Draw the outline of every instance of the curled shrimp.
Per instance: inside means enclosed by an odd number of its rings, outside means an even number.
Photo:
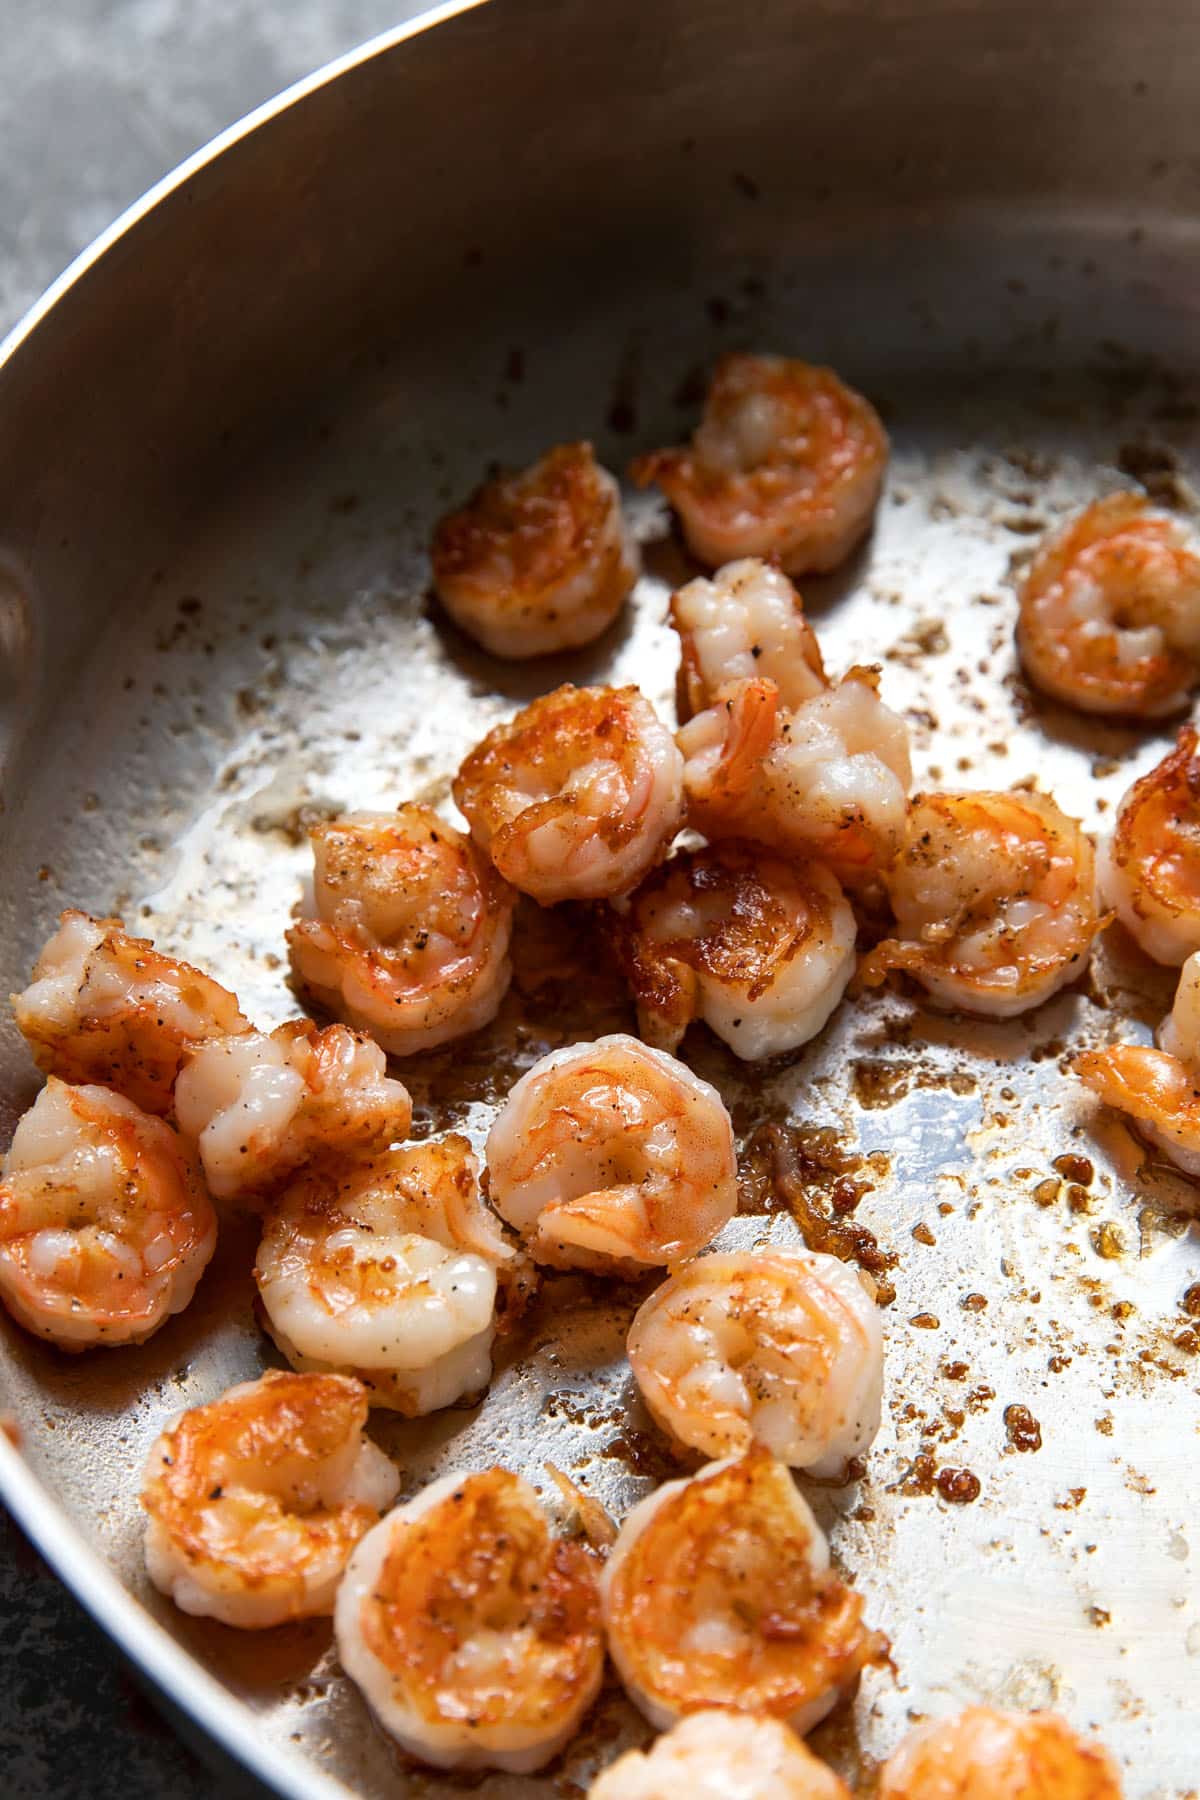
[[[371,1035],[391,1056],[406,1057],[475,1031],[495,1018],[512,973],[508,953],[515,896],[472,842],[427,807],[410,803],[394,814],[358,813],[318,825],[310,834],[314,853],[314,917],[305,917],[287,933],[293,970],[301,986],[330,1012]]]
[[[817,1035],[834,1011],[854,970],[855,919],[835,877],[817,863],[802,865],[754,844],[731,839],[693,851],[678,852],[647,878],[612,919],[611,936],[637,1002],[640,1035],[655,1046],[674,1051],[692,1019],[702,1019],[739,1056],[749,1061],[790,1051]]]
[[[829,1255],[775,1251],[706,1255],[678,1270],[640,1306],[629,1332],[628,1356],[643,1399],[655,1420],[675,1440],[712,1458],[744,1452],[756,1440],[781,1461],[823,1477],[841,1475],[850,1459],[867,1451],[880,1426],[882,1381],[882,1335],[875,1298],[856,1269]]]
[[[634,463],[633,476],[639,485],[658,484],[678,514],[688,546],[700,561],[714,568],[736,557],[772,557],[788,575],[831,570],[841,564],[868,530],[881,490],[888,457],[888,439],[874,407],[825,368],[777,356],[730,354],[717,363],[701,422],[688,448],[653,452]]]
[[[796,707],[824,690],[827,685],[819,644],[804,615],[802,599],[790,581],[778,569],[756,558],[747,558],[719,568],[711,580],[698,577],[673,594],[670,617],[682,643],[678,690],[680,718],[687,718],[707,708],[730,682],[757,677],[775,681],[783,706]]]
[[[911,804],[905,848],[886,879],[898,933],[875,947],[860,966],[860,976],[870,986],[880,985],[894,969],[910,972],[939,1006],[1007,1019],[1042,1003],[1085,969],[1093,938],[1104,922],[1097,910],[1093,849],[1080,826],[1047,797],[1034,793],[976,791],[918,795]]]
[[[1200,1176],[1200,952],[1193,953],[1183,965],[1172,1010],[1159,1031],[1160,1050],[1144,1044],[1122,1043],[1075,1055],[1071,1068],[1106,1104],[1128,1115],[1144,1138],[1163,1149],[1172,1162],[1190,1176]]]
[[[1121,1800],[1121,1782],[1115,1765],[1101,1745],[1080,1738],[1060,1716],[1047,1712],[1027,1714],[999,1711],[988,1707],[972,1707],[950,1718],[928,1722],[911,1731],[880,1771],[878,1800]]]
[[[177,1119],[183,1135],[197,1143],[209,1188],[218,1198],[243,1199],[268,1195],[305,1163],[318,1156],[381,1145],[406,1137],[412,1119],[411,1099],[402,1083],[387,1077],[384,1053],[372,1040],[339,1024],[319,1029],[309,1020],[294,1020],[268,1033],[254,1032],[204,1045],[192,1055],[178,1079],[175,1098]]]
[[[1132,786],[1121,802],[1114,833],[1101,849],[1098,866],[1102,897],[1148,955],[1163,964],[1181,964],[1200,947],[1200,755],[1196,754],[1200,736],[1190,724],[1180,730],[1175,749]]]
[[[440,1768],[493,1767],[524,1775],[539,1769],[565,1746],[600,1689],[604,1657],[595,1557],[584,1545],[552,1536],[538,1496],[524,1480],[500,1467],[482,1473],[442,1478],[390,1514],[363,1541],[352,1558],[337,1601],[335,1624],[340,1659],[384,1726],[409,1752]]]
[[[688,1715],[645,1751],[631,1749],[600,1773],[589,1789],[588,1800],[675,1800],[686,1793],[693,1800],[851,1800],[850,1792],[838,1776],[815,1756],[791,1730],[777,1719],[713,1708]]]
[[[616,618],[640,572],[640,554],[623,518],[617,481],[596,462],[590,443],[556,446],[526,471],[489,481],[458,511],[444,517],[437,526],[432,547],[433,578],[442,604],[459,625],[494,655],[512,660],[576,648],[595,640]]]
[[[72,1083],[95,1083],[114,1088],[143,1110],[160,1115],[170,1113],[175,1079],[188,1052],[205,1041],[251,1030],[235,996],[199,970],[159,952],[149,940],[128,936],[117,918],[98,919],[74,909],[62,913],[59,926],[38,957],[29,987],[11,998],[16,1021],[40,1069]]]
[[[736,1169],[731,1120],[717,1091],[672,1057],[621,1033],[565,1048],[543,1057],[515,1084],[491,1128],[486,1149],[490,1197],[500,1214],[521,1233],[534,1260],[556,1266],[610,1269],[670,1264],[702,1249],[731,1218],[737,1204]]]
[[[830,1572],[827,1542],[785,1466],[757,1446],[741,1458],[711,1463],[690,1479],[668,1482],[636,1506],[625,1520],[602,1577],[604,1613],[610,1653],[629,1696],[657,1729],[666,1730],[684,1714],[714,1705],[783,1719],[803,1735],[855,1686],[863,1668],[882,1659],[885,1642],[862,1625],[862,1599]]]
[[[146,1462],[141,1499],[148,1515],[144,1554],[150,1579],[182,1610],[249,1630],[332,1612],[334,1596],[354,1546],[396,1496],[400,1479],[391,1461],[363,1435],[368,1401],[360,1384],[342,1375],[271,1372],[254,1381],[233,1386],[215,1401],[181,1413],[156,1441]]]
[[[189,1302],[216,1245],[216,1217],[194,1161],[172,1128],[104,1086],[71,1086],[53,1076],[17,1125],[0,1184],[0,1297],[22,1326],[70,1351],[142,1342]]]
[[[1150,507],[1142,495],[1118,493],[1093,503],[1041,546],[1021,584],[1017,633],[1018,651],[1029,679],[1050,696],[1085,712],[1155,718],[1181,708],[1200,674],[1200,558],[1180,521]]]
[[[334,1157],[307,1170],[283,1192],[266,1221],[254,1271],[271,1334],[295,1368],[339,1369],[362,1380],[371,1402],[416,1417],[484,1389],[490,1379],[498,1270],[515,1256],[480,1199],[477,1163],[466,1138],[455,1136],[361,1154],[351,1162]]]
[[[509,722],[494,729],[467,757],[453,783],[454,797],[476,837],[507,881],[544,904],[568,899],[601,898],[628,891],[659,860],[677,830],[682,814],[682,760],[668,731],[637,687],[577,689],[568,684],[534,701]]]

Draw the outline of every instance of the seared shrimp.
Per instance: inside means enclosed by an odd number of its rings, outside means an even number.
[[[256,1278],[271,1334],[295,1368],[340,1369],[364,1382],[371,1402],[415,1417],[484,1389],[490,1379],[498,1269],[515,1256],[479,1196],[478,1166],[465,1137],[453,1136],[361,1155],[355,1160],[330,1159],[308,1170],[286,1189],[267,1218],[256,1262]]]
[[[698,577],[677,591],[671,600],[671,618],[682,644],[678,692],[680,718],[685,719],[713,704],[719,691],[733,681],[758,677],[774,681],[784,707],[795,708],[824,690],[827,685],[819,644],[805,617],[801,597],[786,576],[776,568],[753,557],[720,568],[711,580]]]
[[[81,911],[68,909],[35,964],[30,986],[11,998],[17,1025],[29,1044],[38,1067],[69,1082],[98,1083],[115,1089],[145,1111],[162,1115],[170,1112],[175,1079],[188,1052],[205,1041],[251,1030],[235,996],[205,974],[156,950],[151,941],[127,935],[118,919],[96,919]]]
[[[1155,718],[1181,708],[1200,675],[1200,556],[1180,521],[1152,508],[1140,494],[1118,493],[1095,502],[1041,546],[1020,588],[1017,645],[1026,674],[1045,693],[1084,712]]]
[[[576,689],[568,684],[534,701],[509,722],[494,729],[465,759],[452,790],[476,837],[506,880],[544,904],[569,899],[602,898],[630,890],[665,852],[682,817],[682,759],[668,731],[637,687]]]
[[[361,1384],[342,1375],[269,1372],[256,1381],[235,1385],[214,1402],[181,1413],[157,1440],[147,1460],[141,1499],[148,1516],[144,1553],[150,1580],[183,1611],[251,1630],[332,1612],[334,1596],[353,1547],[394,1499],[400,1481],[392,1462],[362,1434],[368,1405]]]
[[[649,876],[613,918],[612,938],[638,1004],[639,1034],[658,1047],[674,1051],[692,1019],[702,1020],[742,1058],[751,1060],[792,1050],[817,1035],[835,1009],[855,968],[855,919],[836,879],[818,864],[799,865],[760,846],[731,840],[676,855]]]
[[[731,1120],[717,1091],[672,1057],[629,1036],[615,1034],[546,1055],[515,1084],[490,1130],[486,1152],[491,1200],[503,1217],[521,1233],[534,1259],[557,1266],[604,1269],[671,1264],[702,1249],[731,1218],[737,1204],[736,1169]]]
[[[1129,1115],[1145,1138],[1163,1149],[1171,1160],[1188,1175],[1200,1177],[1200,952],[1193,953],[1183,965],[1172,1011],[1159,1030],[1160,1050],[1141,1044],[1114,1044],[1100,1050],[1080,1053],[1072,1060],[1072,1069],[1106,1104]]]
[[[722,357],[716,368],[701,421],[689,448],[664,450],[639,458],[632,471],[639,486],[657,482],[678,514],[689,549],[702,562],[714,568],[734,558],[754,556],[773,558],[790,575],[834,569],[867,532],[883,485],[889,442],[875,409],[826,368],[776,356],[733,354]]]
[[[216,1219],[194,1161],[171,1127],[104,1086],[70,1086],[53,1076],[17,1125],[0,1184],[0,1297],[21,1325],[67,1350],[142,1342],[189,1302],[216,1245]]]
[[[313,1157],[381,1145],[405,1138],[411,1122],[411,1100],[403,1084],[386,1076],[386,1059],[376,1043],[340,1024],[319,1029],[309,1020],[294,1020],[268,1033],[255,1032],[205,1045],[191,1057],[176,1083],[176,1114],[183,1134],[197,1143],[209,1187],[218,1197],[243,1199],[268,1194]]]
[[[713,1709],[687,1715],[647,1751],[630,1750],[602,1772],[589,1789],[588,1800],[678,1800],[685,1794],[692,1800],[852,1800],[848,1788],[788,1727],[776,1719]]]
[[[641,570],[638,550],[624,520],[616,480],[596,463],[590,443],[576,443],[555,447],[526,471],[487,482],[460,510],[444,517],[437,526],[432,547],[433,579],[443,605],[460,626],[494,655],[516,660],[570,649],[591,642],[613,623]]]
[[[635,1507],[625,1520],[601,1581],[609,1650],[628,1695],[658,1730],[666,1730],[684,1714],[714,1705],[783,1719],[802,1734],[816,1724],[884,1651],[884,1641],[862,1625],[862,1599],[830,1572],[828,1545],[785,1465],[757,1446],[743,1457],[710,1464],[690,1479],[668,1482]]]
[[[1097,910],[1093,850],[1081,827],[1046,797],[1035,793],[977,791],[919,795],[911,806],[904,851],[887,879],[898,935],[879,944],[859,967],[864,982],[879,986],[893,969],[913,974],[937,1005],[1006,1019],[1040,1004],[1084,971],[1093,937],[1104,922]]]
[[[777,1250],[703,1256],[670,1276],[639,1308],[629,1333],[628,1357],[644,1400],[656,1421],[673,1439],[712,1458],[743,1452],[756,1440],[782,1461],[821,1476],[836,1476],[872,1443],[881,1422],[882,1335],[875,1298],[856,1269],[829,1255]]]
[[[524,1775],[540,1768],[565,1746],[600,1689],[604,1657],[595,1556],[582,1544],[553,1537],[535,1491],[517,1475],[497,1467],[482,1473],[442,1478],[393,1512],[358,1546],[337,1600],[335,1626],[340,1659],[384,1726],[407,1751],[440,1768],[493,1767]]]
[[[1115,1764],[1100,1745],[1080,1738],[1059,1716],[1046,1712],[1023,1714],[972,1706],[954,1717],[928,1722],[911,1731],[880,1771],[878,1800],[1121,1800],[1121,1782]]]
[[[371,1035],[392,1056],[405,1057],[476,1031],[494,1019],[512,975],[508,952],[515,896],[474,844],[427,807],[410,803],[394,814],[359,813],[319,825],[310,834],[315,857],[314,917],[304,918],[287,933],[293,969],[302,987],[332,1013]]]
[[[1196,754],[1200,736],[1191,725],[1181,728],[1174,751],[1134,784],[1122,800],[1112,838],[1102,847],[1099,859],[1101,894],[1146,953],[1162,964],[1181,964],[1200,947],[1200,755]]]

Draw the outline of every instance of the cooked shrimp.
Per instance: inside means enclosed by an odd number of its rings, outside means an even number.
[[[882,1380],[882,1339],[878,1307],[857,1269],[829,1255],[768,1250],[701,1257],[669,1277],[639,1308],[629,1333],[628,1357],[645,1403],[658,1424],[677,1441],[712,1458],[743,1452],[756,1440],[782,1461],[824,1477],[842,1475],[849,1460],[868,1450],[880,1426]]]
[[[477,1163],[466,1137],[455,1136],[363,1154],[351,1162],[333,1158],[308,1170],[286,1189],[267,1219],[256,1262],[256,1278],[271,1334],[295,1368],[340,1369],[364,1382],[371,1402],[415,1417],[485,1389],[490,1377],[498,1267],[515,1258],[499,1227],[480,1201]]]
[[[314,917],[304,918],[287,933],[293,969],[302,987],[331,1012],[372,1035],[391,1056],[408,1056],[474,1032],[494,1019],[512,974],[508,951],[515,896],[472,842],[427,807],[410,803],[394,814],[356,813],[318,826],[310,833],[315,860]]]
[[[1163,964],[1181,964],[1200,947],[1200,757],[1197,753],[1200,735],[1190,724],[1181,729],[1174,751],[1134,784],[1121,803],[1113,835],[1100,850],[1099,873],[1102,896],[1148,955]]]
[[[195,1163],[174,1130],[118,1094],[102,1086],[70,1086],[52,1075],[31,1109],[19,1120],[0,1180],[0,1298],[22,1326],[68,1350],[141,1342],[188,1304],[216,1245],[216,1219]]]
[[[1043,1002],[1084,970],[1094,935],[1104,922],[1097,910],[1093,848],[1077,822],[1065,816],[1050,798],[1034,793],[976,791],[919,795],[911,806],[905,848],[887,880],[898,935],[879,944],[859,967],[865,983],[879,986],[893,969],[910,972],[938,1005],[999,1018],[1012,1017]]]
[[[521,1775],[538,1770],[565,1746],[600,1689],[604,1658],[595,1556],[582,1544],[553,1537],[535,1491],[521,1478],[499,1467],[482,1473],[442,1478],[390,1514],[356,1549],[337,1599],[335,1626],[341,1663],[362,1690],[381,1723],[409,1752],[440,1768],[494,1767]]]
[[[711,1463],[690,1479],[668,1482],[636,1506],[626,1519],[601,1580],[609,1650],[628,1695],[658,1730],[668,1729],[681,1715],[714,1705],[777,1717],[804,1734],[856,1683],[863,1668],[882,1659],[885,1642],[862,1625],[862,1599],[830,1572],[827,1542],[784,1465],[757,1446],[741,1458]]]
[[[693,851],[678,853],[648,877],[612,921],[612,939],[638,1004],[639,1033],[651,1044],[674,1051],[692,1019],[701,1019],[742,1058],[752,1060],[792,1050],[817,1035],[832,1014],[854,970],[855,919],[836,879],[818,864],[800,865],[754,844],[729,840]]]
[[[689,1714],[647,1751],[630,1750],[601,1773],[589,1788],[588,1800],[678,1800],[685,1794],[692,1800],[851,1800],[850,1792],[836,1774],[811,1753],[801,1739],[777,1719],[714,1709]]]
[[[718,1092],[672,1057],[621,1033],[564,1048],[543,1057],[515,1084],[491,1128],[486,1149],[490,1197],[500,1214],[521,1233],[534,1259],[557,1266],[609,1269],[674,1263],[704,1247],[731,1218],[737,1205],[736,1170],[731,1121]]]
[[[827,684],[818,642],[805,617],[801,597],[784,574],[760,559],[746,558],[719,569],[711,580],[697,578],[674,593],[671,603],[671,619],[680,638],[682,658],[678,684],[679,716],[685,719],[713,704],[719,691],[733,681],[758,676],[775,682],[783,705],[793,709],[824,690]]]
[[[682,817],[682,759],[670,734],[636,687],[577,689],[568,684],[533,702],[513,719],[495,729],[467,756],[453,784],[454,797],[475,835],[505,879],[545,905],[567,899],[601,898],[628,891],[664,855]]]
[[[732,354],[722,358],[716,368],[701,421],[689,448],[663,450],[638,459],[632,473],[640,486],[656,481],[679,515],[687,545],[700,561],[714,568],[736,557],[771,557],[790,575],[834,569],[866,534],[881,491],[888,455],[888,439],[874,407],[825,368],[775,356]]]
[[[1080,1053],[1072,1060],[1072,1070],[1108,1105],[1131,1116],[1142,1136],[1163,1149],[1171,1160],[1188,1175],[1200,1177],[1200,952],[1195,952],[1182,967],[1172,1012],[1159,1030],[1160,1050],[1141,1044],[1114,1044],[1100,1050]]]
[[[197,1143],[210,1191],[222,1198],[264,1197],[315,1156],[377,1146],[405,1138],[411,1122],[411,1100],[403,1084],[386,1076],[386,1059],[376,1042],[339,1024],[318,1029],[310,1020],[293,1020],[268,1033],[255,1032],[207,1044],[193,1054],[180,1075],[176,1090],[176,1114],[183,1134]]]
[[[158,952],[150,941],[127,935],[118,919],[96,919],[79,910],[67,910],[34,966],[31,983],[21,994],[11,996],[15,1019],[40,1069],[70,1082],[98,1083],[115,1089],[145,1111],[163,1115],[170,1111],[175,1080],[187,1052],[206,1041],[251,1030],[235,996],[199,970]]]
[[[596,463],[590,443],[576,443],[555,447],[526,471],[487,482],[462,509],[444,517],[437,526],[432,547],[433,579],[443,605],[460,626],[494,655],[516,660],[570,649],[592,642],[614,621],[637,579],[641,565],[637,547],[624,520],[616,480]]]
[[[400,1480],[392,1462],[363,1435],[368,1400],[360,1384],[344,1375],[269,1372],[258,1380],[231,1387],[218,1400],[181,1413],[157,1440],[146,1463],[141,1500],[149,1515],[144,1552],[150,1580],[183,1611],[251,1630],[332,1612],[335,1593],[353,1548],[395,1498]]]
[[[1151,508],[1141,494],[1118,493],[1095,502],[1041,546],[1020,587],[1017,645],[1027,676],[1048,695],[1085,712],[1155,718],[1181,708],[1200,675],[1200,556],[1179,520]]]
[[[1046,1712],[1027,1714],[998,1711],[988,1707],[972,1707],[953,1717],[926,1723],[911,1731],[880,1771],[878,1800],[1121,1800],[1121,1782],[1116,1766],[1100,1745],[1080,1738],[1059,1716]]]

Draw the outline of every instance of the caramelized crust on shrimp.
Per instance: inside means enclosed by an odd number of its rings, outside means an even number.
[[[1160,963],[1179,965],[1200,947],[1200,757],[1197,753],[1200,735],[1191,725],[1181,728],[1175,749],[1134,784],[1122,800],[1112,838],[1101,848],[1099,870],[1102,896],[1146,953]]]
[[[880,1771],[878,1800],[1121,1800],[1121,1783],[1115,1764],[1099,1744],[1081,1739],[1059,1716],[1046,1712],[1022,1714],[974,1706],[953,1717],[924,1724],[911,1731]]]
[[[170,1113],[175,1079],[188,1052],[205,1041],[251,1030],[234,995],[201,971],[159,952],[149,940],[129,936],[116,918],[98,919],[74,909],[65,912],[34,966],[31,983],[21,994],[11,996],[15,1019],[40,1069],[70,1082],[96,1083],[116,1089],[143,1110],[160,1115]]]
[[[1161,1050],[1140,1044],[1114,1044],[1100,1050],[1080,1053],[1072,1061],[1073,1072],[1108,1105],[1128,1115],[1144,1138],[1163,1149],[1171,1160],[1188,1175],[1200,1177],[1200,952],[1195,952],[1184,964],[1171,1014],[1159,1030]]]
[[[1200,674],[1200,557],[1180,521],[1151,507],[1141,494],[1118,493],[1093,503],[1041,546],[1021,585],[1016,645],[1028,677],[1047,694],[1085,712],[1155,718],[1181,708]]]
[[[216,1218],[194,1161],[170,1127],[104,1086],[70,1086],[53,1076],[18,1124],[0,1182],[0,1298],[22,1326],[70,1351],[142,1342],[189,1302],[216,1245]]]
[[[613,477],[596,463],[590,443],[558,445],[525,471],[487,482],[462,509],[443,518],[436,528],[432,550],[434,582],[443,605],[460,626],[495,655],[513,660],[571,649],[593,641],[612,623],[637,579],[641,560],[622,514],[618,487]]]
[[[508,952],[515,895],[473,843],[427,807],[410,803],[393,814],[357,813],[319,825],[310,834],[315,860],[314,917],[304,919],[287,932],[293,970],[301,986],[332,1013],[371,1035],[392,1057],[408,1056],[476,1031],[493,1019],[508,988],[512,970]]]
[[[850,1792],[836,1774],[811,1753],[801,1739],[777,1719],[714,1709],[690,1714],[646,1751],[630,1750],[598,1775],[589,1790],[588,1800],[679,1800],[684,1793],[694,1800],[851,1800]]]
[[[604,1656],[595,1557],[584,1545],[554,1538],[534,1490],[517,1475],[495,1467],[487,1472],[437,1481],[386,1518],[356,1550],[338,1598],[335,1623],[340,1658],[384,1727],[411,1753],[440,1768],[496,1767],[519,1775],[534,1772],[562,1750],[600,1689]]]
[[[682,643],[678,688],[678,711],[682,721],[713,704],[719,692],[732,681],[760,677],[775,682],[783,706],[796,708],[828,686],[818,642],[805,617],[800,595],[780,570],[756,558],[746,558],[719,569],[711,580],[698,578],[676,591],[671,600],[671,619]]]
[[[717,363],[700,425],[687,449],[666,449],[637,459],[632,473],[639,486],[657,482],[678,514],[689,549],[702,562],[714,568],[736,557],[772,557],[789,575],[831,570],[844,560],[869,528],[887,467],[888,439],[875,409],[828,369],[776,356],[729,354]]]

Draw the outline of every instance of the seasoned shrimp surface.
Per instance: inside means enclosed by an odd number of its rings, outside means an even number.
[[[743,1457],[710,1464],[690,1479],[665,1483],[627,1516],[606,1567],[602,1583],[609,1651],[629,1696],[657,1729],[666,1730],[682,1715],[715,1705],[787,1720],[801,1734],[810,1729],[884,1652],[883,1640],[863,1627],[861,1598],[830,1573],[827,1543],[785,1466],[757,1446]]]
[[[924,1724],[911,1731],[880,1771],[878,1800],[1121,1800],[1121,1783],[1115,1764],[1099,1744],[1081,1739],[1059,1716],[1046,1712],[1021,1714],[974,1706],[953,1717]]]
[[[210,1191],[222,1198],[265,1196],[313,1157],[384,1144],[406,1137],[411,1121],[411,1100],[403,1084],[387,1076],[384,1052],[370,1039],[339,1024],[319,1029],[307,1019],[284,1023],[270,1033],[253,1032],[207,1045],[194,1053],[180,1075],[176,1090],[176,1111],[181,1131],[197,1143]]]
[[[672,1057],[621,1033],[549,1053],[516,1083],[491,1128],[486,1149],[490,1198],[503,1217],[521,1233],[533,1258],[549,1265],[603,1269],[673,1263],[703,1248],[732,1217],[737,1205],[736,1169],[731,1120],[717,1091]]]
[[[444,1477],[386,1517],[355,1551],[338,1597],[335,1624],[340,1659],[385,1728],[411,1753],[440,1768],[493,1767],[524,1775],[540,1768],[565,1746],[600,1689],[604,1657],[595,1556],[580,1543],[554,1538],[536,1493],[523,1479],[499,1467],[480,1474]]]
[[[230,1388],[218,1400],[181,1413],[157,1440],[146,1463],[141,1499],[149,1516],[145,1540],[146,1565],[153,1583],[184,1611],[250,1630],[332,1612],[334,1595],[353,1547],[394,1499],[400,1480],[391,1461],[363,1435],[368,1403],[360,1383],[340,1375],[273,1372]]]
[[[1188,1175],[1200,1177],[1200,952],[1195,953],[1183,964],[1172,1012],[1159,1030],[1161,1049],[1139,1044],[1115,1044],[1099,1050],[1079,1053],[1072,1061],[1072,1070],[1107,1104],[1129,1115],[1144,1138],[1162,1148],[1173,1162]]]
[[[638,459],[632,474],[641,486],[656,481],[678,514],[688,546],[700,561],[714,568],[736,557],[771,557],[790,575],[834,569],[867,532],[882,486],[888,455],[888,439],[873,407],[826,368],[776,356],[733,354],[722,357],[716,368],[701,423],[688,448],[664,450]]]
[[[371,1402],[415,1417],[485,1388],[490,1378],[498,1268],[515,1256],[480,1199],[477,1162],[465,1137],[453,1136],[361,1154],[354,1160],[330,1158],[306,1171],[284,1191],[266,1222],[254,1270],[270,1331],[295,1368],[338,1368],[364,1382]]]
[[[638,1004],[639,1033],[651,1044],[674,1051],[692,1019],[701,1019],[741,1057],[750,1060],[790,1051],[817,1035],[835,1009],[854,970],[855,919],[836,879],[818,864],[801,865],[757,845],[730,839],[695,851],[679,852],[647,878],[612,922],[612,939]]]
[[[433,580],[445,608],[461,627],[495,655],[513,660],[566,650],[591,642],[612,623],[637,579],[641,563],[637,548],[624,520],[616,480],[596,463],[590,443],[576,443],[555,447],[526,471],[487,482],[462,508],[439,521],[432,546]]]
[[[1155,718],[1181,708],[1200,675],[1200,555],[1178,519],[1151,508],[1143,496],[1119,492],[1095,502],[1042,545],[1025,577],[1020,591],[1017,645],[1027,675],[1038,687],[1056,699],[1086,712]]]
[[[156,950],[149,940],[128,936],[118,919],[96,919],[79,910],[67,910],[37,960],[29,987],[12,998],[14,1015],[40,1069],[68,1081],[111,1086],[146,1111],[162,1115],[170,1112],[175,1079],[188,1052],[205,1041],[251,1030],[235,996],[205,974]]]
[[[544,904],[568,899],[603,898],[630,890],[665,852],[682,818],[682,759],[668,730],[636,687],[576,689],[568,684],[537,700],[488,735],[463,762],[452,791],[474,834],[506,880]]]
[[[746,558],[718,570],[711,580],[698,577],[674,593],[671,603],[671,620],[680,638],[682,656],[678,687],[681,719],[706,709],[730,682],[757,676],[775,681],[783,706],[796,707],[824,690],[827,684],[818,642],[805,617],[801,597],[786,576],[776,568],[756,558]]]
[[[588,1800],[680,1800],[685,1794],[693,1800],[852,1800],[848,1789],[836,1774],[816,1758],[788,1727],[772,1717],[756,1717],[719,1708],[690,1714],[646,1751],[630,1750],[600,1774],[589,1789]]]
[[[1200,735],[1190,724],[1180,731],[1175,750],[1133,785],[1121,803],[1113,835],[1102,847],[1098,864],[1102,896],[1146,953],[1162,964],[1181,964],[1200,947],[1200,756],[1197,751]]]
[[[22,1326],[70,1351],[142,1342],[189,1302],[216,1245],[216,1217],[194,1161],[172,1128],[105,1086],[71,1086],[53,1076],[17,1125],[0,1184],[0,1297]]]
[[[913,974],[937,1004],[1003,1019],[1040,1004],[1084,971],[1094,935],[1103,922],[1097,910],[1093,850],[1081,827],[1046,797],[1035,793],[977,791],[919,795],[911,804],[905,848],[887,879],[898,934],[876,946],[859,968],[867,985],[879,985],[893,969]]]
[[[314,916],[304,918],[287,933],[293,969],[300,984],[327,1009],[372,1036],[391,1056],[406,1057],[476,1031],[495,1017],[512,975],[508,953],[515,896],[472,842],[427,807],[410,803],[394,814],[357,813],[319,825],[310,834],[315,858]]]
[[[651,1416],[676,1440],[713,1458],[743,1452],[756,1440],[782,1461],[824,1477],[842,1475],[849,1460],[869,1449],[881,1422],[882,1336],[876,1300],[855,1268],[829,1255],[768,1250],[704,1256],[674,1273],[640,1306],[630,1330],[627,1355]]]

